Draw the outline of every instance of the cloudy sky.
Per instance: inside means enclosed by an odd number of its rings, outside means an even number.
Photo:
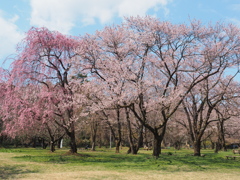
[[[142,16],[149,15],[155,16],[162,20],[166,20],[175,23],[187,23],[191,19],[198,19],[203,21],[204,23],[220,21],[229,22],[236,24],[240,27],[240,0],[0,0],[0,66],[7,68],[10,63],[1,64],[7,59],[11,58],[15,53],[16,44],[21,41],[28,29],[33,26],[38,27],[44,26],[52,30],[60,31],[61,33],[73,35],[82,35],[86,33],[94,33],[95,30],[102,29],[105,25],[117,24],[121,22],[124,17],[140,15]]]

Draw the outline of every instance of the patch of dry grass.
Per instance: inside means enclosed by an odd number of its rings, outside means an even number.
[[[104,179],[105,180],[147,180],[145,179],[158,180],[160,179],[169,180],[220,180],[218,179],[225,180],[238,180],[240,176],[240,173],[235,171],[230,173],[214,172],[182,172],[168,173],[160,171],[153,171],[137,172],[133,172],[130,170],[122,172],[116,171],[84,171],[78,170],[80,171],[64,172],[53,172],[33,173],[25,174],[24,177],[20,178],[20,177],[17,179],[28,180],[46,179],[57,180],[73,179],[86,180],[100,180]]]

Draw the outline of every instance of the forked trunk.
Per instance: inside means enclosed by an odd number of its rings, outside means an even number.
[[[163,140],[166,130],[167,121],[165,121],[164,126],[161,127],[160,132],[159,134],[159,129],[155,129],[153,133],[154,137],[153,148],[153,156],[156,158],[158,158],[161,153],[161,144]]]
[[[131,124],[129,115],[129,111],[126,107],[125,109],[126,118],[127,122],[128,132],[128,137],[129,145],[130,145],[129,149],[127,153],[130,154],[130,153],[133,154],[137,154],[138,150],[137,144],[136,146],[133,139]]]

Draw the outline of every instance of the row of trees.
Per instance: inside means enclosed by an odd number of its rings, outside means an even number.
[[[91,125],[93,143],[96,136],[97,127],[101,121],[106,124],[114,137],[118,152],[122,139],[123,126],[124,121],[128,131],[129,152],[135,154],[143,143],[143,131],[151,133],[153,140],[153,156],[158,157],[161,153],[161,145],[169,127],[174,133],[174,127],[181,126],[188,134],[194,149],[194,155],[199,156],[203,137],[207,135],[208,129],[216,125],[219,135],[219,144],[224,141],[224,137],[226,130],[226,122],[237,125],[239,113],[239,82],[234,81],[238,73],[240,38],[239,29],[233,25],[218,24],[205,26],[197,21],[192,21],[188,25],[184,24],[176,25],[150,17],[132,17],[127,19],[120,25],[106,27],[92,35],[87,34],[81,37],[71,37],[43,28],[31,28],[28,32],[25,39],[18,46],[18,54],[13,62],[9,72],[2,70],[1,75],[1,105],[0,109],[5,133],[12,136],[18,136],[23,133],[36,133],[46,131],[51,139],[53,148],[56,141],[64,136],[69,136],[71,152],[77,153],[76,132],[85,123]],[[232,128],[236,133],[240,130]],[[171,138],[171,134],[167,134],[167,138]]]
[[[116,146],[118,141],[118,137],[116,132],[118,131],[118,126],[116,121],[111,121],[111,126],[109,126],[109,122],[104,120],[101,118],[95,118],[91,121],[79,124],[77,122],[76,126],[79,127],[76,131],[76,142],[77,146],[81,149],[90,149],[94,152],[97,145],[100,149],[101,147],[110,148],[116,147],[116,152],[118,152],[122,149],[121,147],[128,147],[128,153],[134,153],[134,151],[131,151],[129,138],[132,138],[132,141],[135,146],[142,147],[146,150],[152,149],[153,140],[153,136],[151,132],[144,127],[141,132],[137,124],[131,124],[131,130],[129,134],[129,130],[128,123],[124,117],[120,119],[121,131],[121,143],[120,148]],[[224,128],[224,141],[222,141],[217,124],[213,123],[206,129],[204,134],[202,138],[201,148],[209,148],[214,149],[217,153],[219,149],[224,150],[227,148],[235,148],[240,145],[239,140],[240,135],[238,127],[230,121],[227,121]],[[63,146],[68,146],[70,139],[66,136],[56,139],[55,143],[51,145],[51,139],[47,131],[38,131],[35,133],[24,133],[14,138],[12,138],[6,135],[0,135],[0,146],[7,147],[12,146],[19,147],[17,146],[30,147],[40,147],[45,148],[50,145],[51,151],[55,152],[55,145],[59,148]],[[192,141],[191,141],[186,128],[177,123],[170,121],[166,130],[165,136],[161,147],[166,148],[173,147],[178,150],[182,148],[192,148]],[[236,126],[234,130],[233,126]],[[131,132],[131,136],[129,136]]]

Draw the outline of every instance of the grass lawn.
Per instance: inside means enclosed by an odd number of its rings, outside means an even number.
[[[106,179],[107,180],[143,180],[147,179],[151,180],[166,179],[176,180],[197,179],[206,179],[215,180],[219,179],[224,180],[236,180],[240,179],[240,157],[236,160],[227,160],[225,156],[232,155],[232,151],[225,152],[213,153],[213,150],[202,150],[202,153],[206,155],[205,157],[196,157],[192,156],[192,150],[182,150],[176,151],[173,149],[164,149],[160,158],[154,159],[151,155],[152,151],[140,150],[138,155],[134,155],[126,154],[127,149],[123,148],[120,154],[115,154],[113,149],[98,149],[94,152],[85,150],[79,151],[79,154],[75,155],[69,155],[67,149],[58,150],[54,153],[49,152],[49,150],[26,148],[12,148],[8,149],[0,148],[0,179],[48,179],[52,180],[71,179],[94,180]]]

